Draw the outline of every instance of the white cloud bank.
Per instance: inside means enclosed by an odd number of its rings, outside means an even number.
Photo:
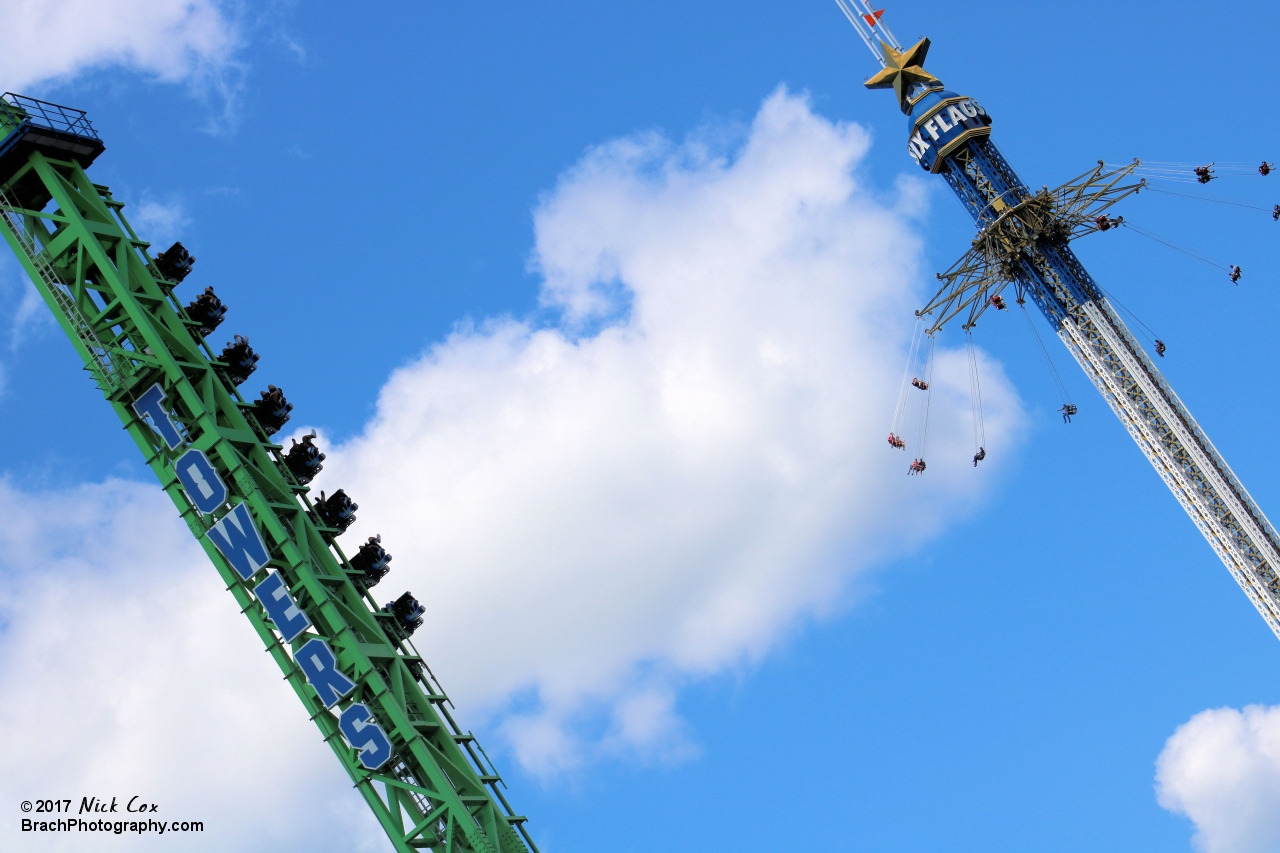
[[[527,768],[549,775],[607,755],[672,760],[693,750],[675,707],[681,685],[757,660],[806,620],[834,610],[858,573],[911,547],[971,510],[1014,446],[1021,410],[997,366],[983,361],[990,458],[973,469],[964,353],[940,349],[936,371],[928,474],[907,478],[908,457],[884,443],[919,293],[920,243],[910,220],[919,192],[908,183],[895,199],[882,200],[853,175],[869,144],[864,130],[815,116],[805,99],[781,91],[767,99],[738,151],[720,151],[696,138],[679,145],[649,134],[592,150],[537,208],[535,257],[548,307],[564,311],[564,324],[547,329],[505,318],[462,329],[390,377],[365,433],[330,452],[323,488],[345,487],[362,506],[345,546],[378,531],[395,557],[391,574],[375,591],[382,601],[410,588],[429,609],[416,640],[472,725],[486,713]],[[111,483],[49,494],[0,488],[0,517],[12,519],[0,542],[0,741],[0,801],[12,803],[40,792],[164,790],[172,817],[204,818],[212,827],[183,850],[308,850],[371,839],[361,805],[163,496],[151,485]],[[316,820],[313,837],[272,836],[274,820],[296,832],[301,812]],[[56,850],[58,841],[21,839],[29,850]]]
[[[1188,816],[1196,826],[1195,845],[1205,853],[1274,853],[1280,849],[1280,706],[1265,707],[1254,705],[1241,710],[1225,708],[1202,711],[1176,730],[1166,744],[1157,762],[1157,791],[1160,804],[1167,809]]]
[[[6,829],[5,850],[46,853],[114,851],[325,850],[334,836],[351,840],[342,849],[384,850],[385,839],[292,694],[165,495],[149,485],[116,481],[55,492],[25,493],[0,479],[0,658],[0,796],[16,808]],[[71,797],[76,810],[81,796],[119,797],[119,812],[133,794],[161,806],[155,820],[203,820],[206,832],[182,836],[85,833],[30,834],[18,832],[16,803],[46,797]]]
[[[190,219],[187,215],[183,203],[177,199],[166,202],[147,197],[144,192],[144,198],[131,213],[133,224],[138,233],[144,233],[148,235],[149,240],[157,246],[157,250],[161,251],[180,236],[182,230],[190,225]]]
[[[865,130],[815,117],[805,99],[780,91],[765,102],[741,150],[729,157],[695,139],[678,146],[657,135],[624,139],[593,150],[562,179],[537,209],[535,266],[544,276],[543,302],[565,314],[564,326],[546,329],[510,319],[464,328],[392,376],[364,433],[333,452],[319,487],[344,487],[362,507],[348,541],[380,532],[396,561],[379,597],[411,589],[428,607],[420,644],[467,707],[507,705],[503,723],[527,767],[569,767],[598,750],[627,749],[658,758],[686,751],[673,705],[679,684],[758,658],[803,617],[828,610],[855,573],[910,546],[968,507],[998,463],[975,471],[971,464],[968,383],[963,353],[942,350],[936,368],[929,475],[907,478],[908,457],[885,444],[916,304],[920,243],[905,212],[875,197],[852,173],[869,145]],[[998,368],[984,364],[988,441],[1006,453],[1020,412]],[[585,715],[604,722],[605,736],[591,744],[573,734]],[[909,184],[899,202],[914,208],[917,196]]]
[[[225,4],[216,0],[10,0],[0,16],[0,36],[6,48],[0,56],[0,86],[20,93],[43,82],[64,80],[87,71],[116,65],[170,82],[213,77],[230,59],[240,39]]]

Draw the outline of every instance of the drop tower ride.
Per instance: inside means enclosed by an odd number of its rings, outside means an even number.
[[[6,92],[0,100],[0,231],[186,524],[211,559],[223,583],[399,853],[428,849],[441,853],[536,853],[538,849],[503,794],[503,782],[472,734],[455,723],[450,702],[409,637],[422,621],[422,608],[409,592],[379,608],[370,591],[388,572],[390,557],[373,538],[348,557],[337,542],[358,508],[342,491],[313,501],[307,485],[325,459],[309,437],[287,451],[272,440],[292,408],[273,384],[252,403],[238,389],[256,370],[259,357],[242,335],[217,352],[207,343],[228,312],[211,287],[186,305],[175,294],[196,260],[178,243],[154,257],[124,216],[122,203],[85,171],[106,148],[84,112]]]
[[[1123,184],[1139,164],[1107,171],[1103,164],[1057,189],[1029,190],[992,141],[992,117],[973,99],[949,90],[923,66],[931,43],[925,38],[904,49],[866,0],[835,0],[882,67],[864,83],[870,89],[891,89],[907,119],[907,152],[923,170],[943,177],[979,228],[971,249],[940,278],[940,289],[918,313],[930,335],[962,313],[966,332],[1002,291],[1012,286],[1019,301],[1028,298],[1036,305],[1277,637],[1280,629],[1280,537],[1070,248],[1070,241],[1109,227],[1102,211],[1143,187],[1143,182]]]

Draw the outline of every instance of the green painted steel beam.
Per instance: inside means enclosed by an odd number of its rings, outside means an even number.
[[[83,160],[67,159],[65,150],[30,144],[19,162],[6,154],[0,180],[0,231],[142,454],[143,458],[209,557],[224,584],[399,852],[430,848],[443,853],[537,853],[536,846],[502,794],[502,781],[471,734],[461,730],[448,710],[449,700],[419,655],[356,580],[360,577],[334,541],[337,532],[322,525],[306,493],[282,462],[281,448],[271,441],[173,293],[174,285],[162,276],[108,189],[89,180]],[[243,504],[266,545],[269,559],[245,579],[217,547],[208,532]],[[298,650],[318,637],[334,652],[337,667],[355,686],[346,696],[328,705],[297,660]],[[389,741],[392,756],[372,771],[341,731],[341,714],[359,702]],[[203,453],[227,488],[226,502],[204,513],[174,467],[178,458],[194,449]],[[275,572],[311,626],[288,642],[253,588]],[[168,414],[185,435],[176,449],[133,406],[155,384],[162,389]],[[34,117],[17,104],[0,105],[0,154],[14,150],[11,144]],[[70,130],[86,133],[87,120]]]

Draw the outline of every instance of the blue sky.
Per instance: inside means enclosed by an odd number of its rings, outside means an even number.
[[[963,416],[940,420],[938,473],[913,482],[883,444],[912,306],[973,237],[971,223],[940,180],[921,175],[904,152],[905,121],[887,94],[860,86],[876,67],[833,3],[560,4],[472,8],[435,3],[234,5],[137,0],[84,8],[83,28],[130,20],[129,51],[20,19],[27,51],[0,63],[18,91],[87,109],[108,147],[92,171],[156,243],[180,237],[199,259],[187,291],[213,284],[232,311],[220,334],[247,333],[264,359],[257,379],[286,388],[298,426],[318,427],[370,523],[401,531],[395,564],[416,592],[505,624],[479,652],[430,634],[464,722],[483,735],[544,851],[820,847],[839,850],[1183,850],[1280,850],[1280,755],[1276,714],[1195,716],[1207,710],[1280,705],[1280,646],[1063,349],[1040,328],[1082,414],[1065,427],[1044,365],[1020,318],[987,315],[977,334],[990,368],[989,465],[968,471]],[[994,139],[1029,186],[1057,185],[1102,159],[1229,163],[1280,158],[1263,79],[1280,23],[1275,5],[1037,4],[996,2],[976,8],[921,2],[887,11],[900,40],[934,39],[927,68],[993,114]],[[65,695],[33,675],[87,638],[40,632],[74,588],[149,590],[178,559],[211,638],[249,633],[172,528],[130,443],[8,261],[0,265],[0,503],[47,536],[66,536],[46,566],[37,539],[4,538],[0,681],[37,711]],[[1238,288],[1221,273],[1128,232],[1095,235],[1077,249],[1095,277],[1169,344],[1161,368],[1264,510],[1280,513],[1280,473],[1267,430],[1280,409],[1270,388],[1279,224],[1256,212],[1146,193],[1121,208],[1127,219],[1245,269]],[[275,763],[201,768],[171,808],[220,815],[207,844],[303,844],[263,828],[272,816],[215,805],[243,773],[269,777],[280,762],[315,773],[326,802],[346,802],[317,738],[293,728]],[[250,641],[222,652],[148,628],[142,590],[136,619],[90,619],[121,655],[174,647],[117,675],[95,664],[102,691],[193,655],[230,679],[258,663]],[[158,757],[90,775],[72,748],[34,791],[4,785],[8,798],[81,795],[75,785],[153,784],[178,772]],[[819,341],[776,387],[727,366],[745,346],[734,333],[778,318],[779,341]],[[681,445],[651,423],[651,360],[702,366],[710,367],[679,389],[699,397]],[[227,694],[222,714],[185,718],[191,707],[170,699],[163,744],[200,738],[257,702],[281,701],[265,716],[285,727],[302,712],[282,693]],[[762,251],[760,270],[737,269],[734,239],[777,227],[824,246],[803,259]],[[510,578],[529,579],[532,606],[569,607],[559,633],[513,603],[475,601]],[[1280,202],[1280,176],[1225,178],[1204,192],[1266,206]],[[352,848],[382,849],[355,806],[339,826]],[[109,566],[94,566],[75,546],[115,530]],[[454,518],[469,537],[432,532],[430,517]],[[294,825],[311,819],[302,800],[278,806]],[[133,561],[129,536],[164,540]],[[1170,755],[1162,808],[1155,775],[1160,754]],[[492,429],[494,412],[518,415],[521,430]],[[645,632],[669,613],[675,642]],[[0,736],[12,744],[25,737],[10,714]],[[1206,772],[1184,755],[1226,756]],[[615,635],[588,616],[637,626]],[[773,415],[792,405],[821,423]]]

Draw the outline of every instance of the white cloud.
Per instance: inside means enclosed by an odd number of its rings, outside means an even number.
[[[7,250],[0,253],[0,329],[5,329],[9,351],[16,351],[26,338],[40,327],[55,328],[56,324],[36,289],[15,257]],[[3,383],[0,383],[0,394],[3,390]]]
[[[920,243],[904,213],[882,202],[852,174],[869,143],[863,129],[815,117],[805,100],[780,91],[766,101],[739,152],[718,151],[700,137],[678,145],[654,134],[621,140],[591,151],[537,208],[535,267],[545,276],[544,303],[564,313],[564,326],[543,329],[510,319],[465,327],[390,378],[365,433],[331,452],[320,488],[344,487],[362,507],[347,543],[380,532],[396,560],[380,598],[411,589],[429,609],[421,643],[466,707],[502,708],[501,722],[525,764],[540,769],[570,767],[597,753],[627,748],[656,759],[687,753],[673,699],[680,683],[756,660],[807,615],[828,613],[851,577],[891,554],[900,554],[968,508],[1010,449],[1020,410],[998,368],[984,360],[990,468],[972,469],[967,376],[963,353],[940,349],[936,371],[929,473],[919,480],[905,476],[908,458],[885,445],[918,293]],[[580,735],[585,719],[606,733],[594,741]],[[921,204],[910,184],[903,209]]]
[[[46,306],[35,286],[27,279],[22,284],[22,296],[13,314],[10,332],[10,350],[16,350],[32,327],[41,324],[53,325],[52,317],[47,313]]]
[[[172,241],[177,240],[190,221],[181,202],[176,199],[167,203],[144,197],[143,201],[129,212],[131,223],[139,234],[145,234],[154,245],[153,254],[168,248]]]
[[[39,83],[63,80],[92,69],[119,66],[172,82],[203,78],[212,83],[231,58],[240,39],[224,2],[217,0],[18,0],[6,4],[0,23],[0,35],[7,47],[0,58],[0,77],[7,88],[21,93]]]
[[[1203,711],[1178,728],[1168,740],[1158,760],[1156,780],[1159,802],[1164,808],[1189,817],[1196,826],[1195,845],[1205,853],[1273,853],[1280,848],[1280,706],[1265,707],[1254,705],[1243,709],[1223,708]]]
[[[343,849],[383,850],[385,839],[260,644],[164,494],[153,486],[115,481],[57,492],[26,492],[0,482],[0,695],[0,797],[11,804],[44,796],[71,797],[119,797],[121,805],[133,794],[160,805],[156,820],[204,820],[206,832],[185,836],[176,847],[173,837],[11,833],[6,851],[244,851],[328,849],[333,838],[344,838]]]
[[[868,144],[863,130],[813,116],[805,100],[780,92],[766,102],[738,152],[719,151],[698,138],[679,145],[648,135],[593,150],[544,200],[537,211],[536,265],[547,277],[546,302],[566,312],[564,325],[544,329],[506,318],[464,328],[390,377],[366,432],[330,453],[324,488],[347,487],[362,507],[344,546],[379,531],[395,556],[392,574],[375,591],[383,601],[411,588],[429,609],[416,639],[472,727],[486,714],[527,768],[548,774],[604,757],[673,762],[695,753],[697,737],[677,713],[682,686],[760,659],[807,619],[834,611],[858,573],[915,545],[976,506],[984,486],[1012,453],[1020,410],[997,365],[983,361],[990,457],[980,470],[970,467],[968,382],[963,352],[939,350],[928,475],[908,479],[906,457],[883,442],[917,302],[919,242],[906,215],[920,200],[909,194],[882,202],[852,174]],[[59,492],[25,492],[0,482],[0,721],[0,801],[12,803],[42,791],[78,796],[136,790],[161,802],[167,817],[206,820],[206,834],[184,839],[183,850],[382,849],[364,808],[158,487],[114,482]],[[172,850],[172,839],[101,840],[95,849]],[[19,838],[28,850],[86,849],[79,839]]]

